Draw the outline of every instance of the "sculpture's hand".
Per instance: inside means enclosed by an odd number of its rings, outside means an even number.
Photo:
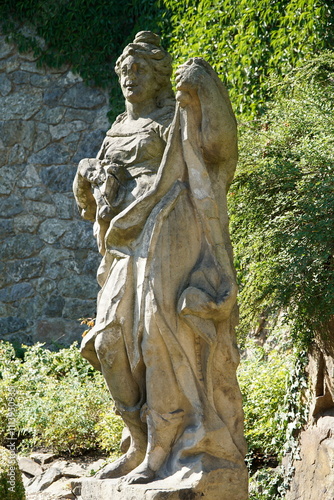
[[[74,195],[82,217],[85,219],[93,221],[95,220],[96,208],[96,203],[94,197],[92,193],[91,183],[88,179],[89,172],[91,169],[88,159],[85,159],[80,161],[76,175],[73,184],[73,189]]]
[[[199,87],[202,83],[203,79],[205,76],[205,71],[200,63],[202,60],[198,58],[192,58],[178,68],[176,72],[176,91],[177,89],[176,98],[182,108],[198,99],[197,92]]]

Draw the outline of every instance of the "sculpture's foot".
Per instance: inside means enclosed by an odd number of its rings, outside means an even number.
[[[100,479],[104,479],[119,478],[128,474],[136,468],[142,461],[145,453],[138,451],[130,451],[130,449],[127,453],[115,461],[107,465],[100,471],[95,474],[95,478]]]
[[[127,484],[145,484],[150,482],[154,480],[156,472],[150,468],[146,460],[125,476],[121,481],[122,485]]]

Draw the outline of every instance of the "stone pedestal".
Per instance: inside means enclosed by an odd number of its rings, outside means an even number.
[[[247,483],[247,470],[237,470],[220,470],[212,471],[207,474],[203,473],[193,474],[189,477],[186,477],[186,471],[183,470],[167,479],[154,481],[148,484],[128,485],[124,485],[120,479],[110,479],[102,480],[91,478],[74,479],[71,483],[72,490],[77,500],[232,500],[248,500]]]

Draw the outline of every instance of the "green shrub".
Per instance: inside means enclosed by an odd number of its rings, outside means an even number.
[[[291,322],[294,338],[303,346],[308,345],[316,331],[326,332],[326,325],[334,312],[334,263],[333,259],[334,237],[333,215],[334,209],[334,191],[333,187],[334,165],[334,53],[328,52],[298,69],[277,85],[277,99],[260,121],[241,124],[240,159],[237,174],[228,196],[231,219],[231,233],[234,246],[240,291],[241,329],[245,337],[250,330],[255,318],[265,312],[270,314],[284,309],[287,319]]]
[[[71,347],[55,352],[51,352],[40,344],[25,348],[24,361],[15,358],[15,352],[11,345],[0,341],[0,398],[1,402],[0,417],[0,437],[3,443],[8,439],[8,395],[13,394],[16,400],[15,422],[17,434],[20,440],[20,449],[27,451],[37,447],[46,447],[60,453],[75,454],[98,448],[105,451],[118,453],[122,428],[121,420],[111,411],[113,405],[101,374],[91,368],[88,362],[82,358],[75,342]]]
[[[14,454],[5,448],[0,446],[0,496],[1,500],[26,500],[25,492],[20,471]]]
[[[95,429],[97,436],[97,441],[102,449],[108,452],[108,453],[112,453],[114,457],[120,455],[120,444],[122,436],[122,432],[124,427],[124,423],[120,416],[116,415],[114,411],[110,408],[105,411],[101,413],[98,421],[95,425]]]
[[[284,401],[287,390],[288,377],[292,369],[294,358],[293,354],[288,352],[282,353],[275,350],[267,353],[261,347],[253,347],[251,356],[241,362],[238,373],[238,377],[243,397],[245,420],[245,435],[248,445],[248,455],[251,462],[258,454],[263,461],[272,456],[277,458],[284,445],[288,421],[282,422],[281,418]]]

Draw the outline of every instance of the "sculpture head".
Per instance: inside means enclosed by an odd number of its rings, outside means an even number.
[[[160,37],[152,32],[142,31],[137,34],[133,42],[127,45],[118,59],[116,63],[115,70],[119,78],[123,93],[125,98],[131,102],[137,102],[153,96],[158,107],[163,107],[169,99],[173,99],[173,92],[170,80],[172,72],[171,56],[160,46]]]

